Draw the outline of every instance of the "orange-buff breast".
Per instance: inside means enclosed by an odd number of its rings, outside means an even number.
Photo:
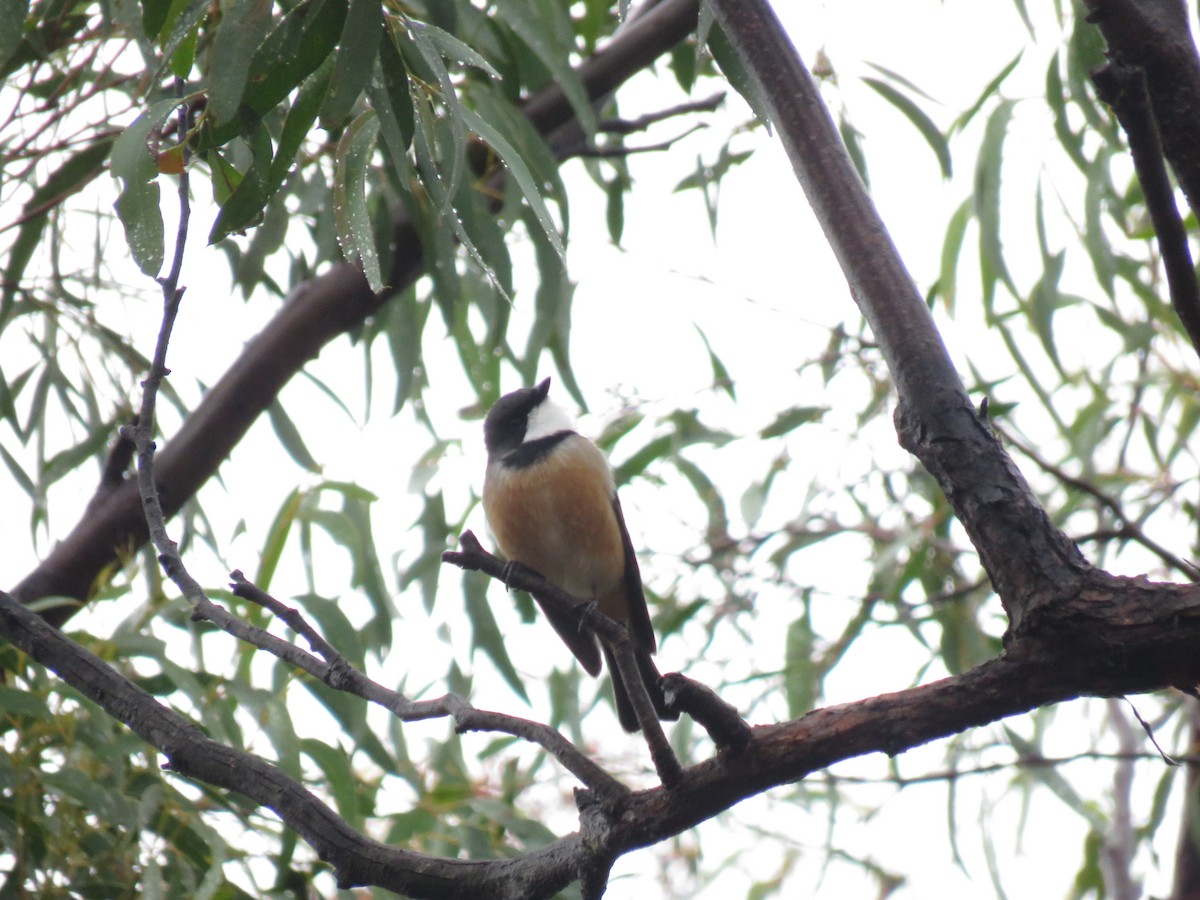
[[[488,466],[483,495],[485,513],[499,547],[508,558],[525,564],[576,598],[597,601],[602,612],[620,621],[628,617],[623,583],[624,551],[613,505],[614,487],[608,465],[600,450],[580,435],[569,436],[540,461],[522,468],[507,468],[500,459]]]

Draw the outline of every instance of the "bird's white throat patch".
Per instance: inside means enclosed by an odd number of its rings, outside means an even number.
[[[547,398],[530,412],[523,442],[527,443],[560,432],[573,430],[573,423],[565,411]]]

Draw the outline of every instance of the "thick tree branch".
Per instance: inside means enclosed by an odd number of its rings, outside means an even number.
[[[1026,613],[1072,592],[1090,568],[1074,544],[1052,523],[1020,473],[969,400],[929,313],[847,154],[815,84],[765,0],[714,0],[713,9],[744,64],[754,77],[799,180],[845,273],[852,295],[870,325],[891,371],[900,398],[895,418],[901,444],[919,458],[940,485],[968,533],[1009,617],[1012,632],[1020,631]]]
[[[1098,25],[1109,47],[1109,55],[1116,62],[1144,71],[1152,110],[1165,154],[1193,212],[1200,216],[1200,60],[1190,33],[1187,9],[1183,0],[1084,0],[1090,11],[1089,20]]]
[[[440,859],[384,846],[357,833],[321,801],[263,759],[212,742],[189,721],[163,705],[0,591],[0,629],[20,648],[163,752],[176,773],[237,792],[274,811],[336,869],[340,886],[379,885],[417,898],[546,898],[585,874],[593,889],[619,855],[672,837],[756,794],[798,780],[843,760],[875,752],[894,755],[927,742],[1028,710],[1085,695],[1111,696],[1200,684],[1200,586],[1159,584],[1092,571],[1083,579],[1077,594],[1032,613],[1022,640],[999,657],[963,674],[915,688],[815,711],[793,722],[754,728],[741,754],[724,753],[685,770],[676,785],[633,793],[620,815],[580,794],[581,831],[518,858],[484,862]]]
[[[156,458],[156,479],[165,515],[170,519],[214,473],[288,380],[335,338],[360,325],[394,295],[410,286],[424,270],[424,258],[415,227],[405,218],[396,222],[396,249],[390,273],[391,288],[377,296],[372,294],[361,271],[342,263],[297,288],[273,320],[251,341],[228,371],[211,388]],[[47,621],[63,624],[88,597],[98,576],[148,537],[136,486],[130,481],[118,486],[107,483],[100,486],[79,523],[11,593],[22,603],[56,595],[75,601],[46,611]],[[697,17],[697,0],[665,0],[630,22],[608,45],[579,66],[579,75],[591,97],[604,96],[693,32]],[[572,121],[573,112],[562,91],[552,85],[528,99],[525,111],[539,132],[548,134]]]
[[[1157,127],[1153,117],[1145,74],[1142,69],[1112,62],[1091,74],[1101,99],[1112,107],[1125,131],[1138,179],[1159,245],[1172,304],[1194,348],[1200,354],[1200,289],[1190,251],[1186,229],[1176,206],[1174,192],[1166,169]]]

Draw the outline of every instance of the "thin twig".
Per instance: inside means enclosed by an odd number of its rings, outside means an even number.
[[[660,111],[645,114],[633,119],[602,119],[597,125],[597,130],[611,134],[627,134],[648,129],[651,126],[667,119],[699,112],[713,112],[724,102],[725,92],[719,92],[703,100],[679,104]]]
[[[232,616],[215,604],[207,604],[195,615],[211,621],[240,640],[271,653],[303,670],[333,688],[381,706],[403,721],[416,721],[444,717],[454,718],[457,732],[488,731],[509,734],[540,746],[590,789],[609,812],[621,809],[630,794],[630,790],[584,754],[557,731],[544,724],[500,713],[477,709],[464,699],[452,694],[417,702],[374,681],[357,669],[308,622],[300,611],[283,603],[245,578],[242,572],[236,570],[230,574],[233,594],[258,605],[280,619],[310,644],[311,653]]]
[[[1011,434],[994,425],[1005,441],[1015,447],[1041,469],[1051,475],[1065,486],[1090,495],[1110,510],[1122,525],[1117,535],[1126,537],[1145,547],[1166,563],[1179,571],[1192,581],[1200,580],[1200,568],[1176,555],[1147,536],[1137,524],[1126,513],[1118,500],[1086,481],[1073,476],[1043,457],[1033,449]]]
[[[652,144],[633,147],[623,145],[611,146],[590,146],[582,145],[575,148],[564,148],[564,153],[569,156],[584,158],[622,158],[642,153],[667,151],[675,144],[695,132],[707,128],[705,124],[701,123],[694,126],[674,137]]]
[[[142,384],[142,401],[136,426],[122,430],[122,436],[132,439],[137,449],[137,481],[143,509],[151,539],[159,554],[159,561],[167,574],[193,606],[207,599],[202,588],[186,569],[175,543],[167,533],[165,517],[154,476],[155,432],[155,414],[157,395],[162,382],[169,374],[166,359],[173,328],[185,290],[180,284],[190,217],[189,177],[187,168],[186,143],[188,111],[182,100],[183,81],[177,77],[175,84],[176,93],[181,101],[176,111],[180,121],[180,137],[185,155],[178,180],[179,218],[171,266],[167,275],[158,279],[164,298],[164,312],[149,372]]]

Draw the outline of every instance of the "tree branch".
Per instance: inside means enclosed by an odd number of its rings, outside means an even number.
[[[360,325],[394,295],[411,285],[423,273],[425,262],[417,232],[410,219],[397,219],[389,290],[375,296],[359,270],[341,263],[295,289],[274,319],[248,343],[238,359],[211,388],[156,458],[155,477],[166,518],[173,516],[212,475],[291,377],[335,338]],[[102,484],[81,520],[15,588],[11,594],[24,604],[52,595],[86,602],[97,577],[131,548],[143,544],[148,534],[135,485],[128,481],[118,487]],[[698,0],[665,0],[634,19],[608,45],[580,65],[578,73],[591,97],[607,94],[695,30]],[[572,109],[560,88],[552,85],[531,97],[523,109],[534,125],[544,136],[572,121]],[[44,611],[49,622],[60,625],[73,615],[79,603],[64,604]]]
[[[895,417],[901,445],[918,457],[940,486],[962,522],[1008,614],[1011,633],[1019,632],[1028,612],[1071,594],[1091,568],[1072,541],[1055,527],[1002,446],[970,402],[931,317],[846,152],[818,90],[765,0],[713,0],[714,13],[756,82],[800,182],[844,271],[853,297],[869,323],[891,371],[900,398]]]
[[[1001,656],[963,674],[918,687],[818,710],[792,722],[754,728],[741,754],[724,753],[686,769],[672,788],[658,787],[632,794],[618,817],[586,793],[579,795],[581,831],[518,858],[492,861],[448,860],[384,846],[354,831],[324,803],[268,762],[209,740],[194,724],[165,706],[0,591],[0,630],[17,646],[165,754],[172,771],[239,793],[274,811],[335,869],[340,887],[374,884],[417,898],[547,898],[586,873],[593,888],[619,855],[675,836],[755,794],[796,781],[845,759],[876,752],[894,755],[927,742],[1018,713],[1081,696],[1111,696],[1200,684],[1200,586],[1159,584],[1092,571],[1075,596],[1037,611],[1020,640]]]
[[[1116,62],[1144,70],[1151,106],[1164,151],[1193,212],[1200,216],[1200,60],[1191,36],[1186,6],[1182,0],[1084,0],[1090,11],[1088,19],[1099,27],[1108,45],[1111,58]]]
[[[477,709],[464,699],[452,694],[429,700],[415,701],[374,681],[355,668],[310,625],[297,609],[285,605],[244,578],[239,570],[231,573],[233,594],[254,603],[279,618],[305,639],[320,658],[259,628],[249,625],[215,604],[207,603],[195,611],[193,618],[208,620],[238,639],[267,651],[313,676],[334,689],[357,696],[386,709],[402,721],[410,722],[440,717],[452,717],[458,732],[491,731],[513,735],[540,746],[591,790],[610,812],[620,813],[630,793],[629,789],[590,759],[558,732],[545,725],[517,717]]]
[[[1173,189],[1166,169],[1157,127],[1153,117],[1145,74],[1142,69],[1113,62],[1093,72],[1092,78],[1101,99],[1112,107],[1126,134],[1130,151],[1160,249],[1172,304],[1195,350],[1200,354],[1200,288],[1190,251],[1186,229],[1177,209]]]

